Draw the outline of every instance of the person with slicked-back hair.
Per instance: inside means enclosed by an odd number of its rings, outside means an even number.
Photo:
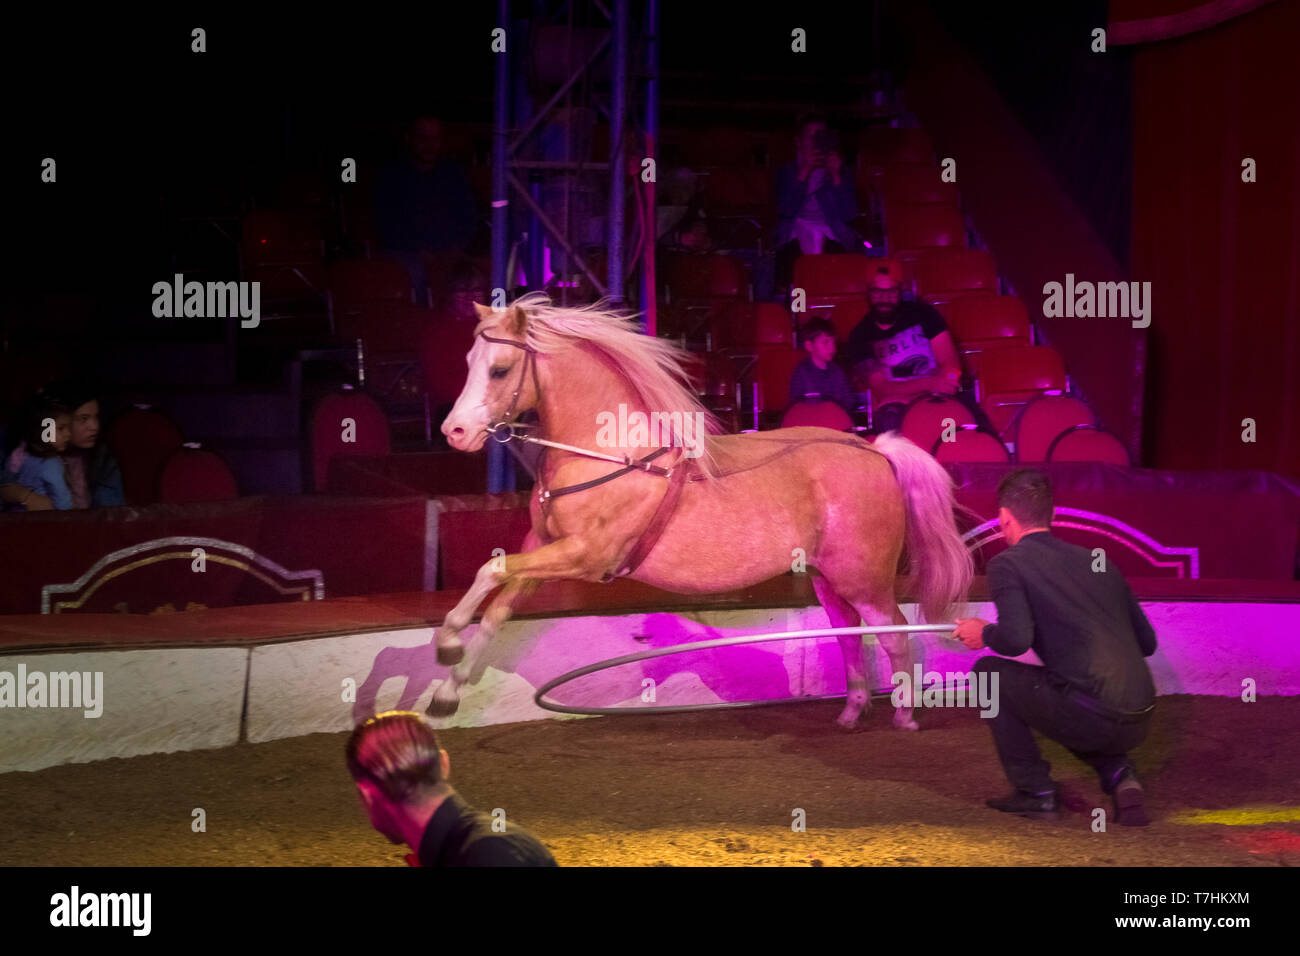
[[[404,844],[414,851],[405,858],[410,865],[423,867],[556,866],[553,856],[535,837],[521,828],[477,812],[460,797],[449,783],[450,761],[447,752],[440,748],[432,722],[424,715],[408,711],[389,711],[370,718],[355,728],[345,747],[345,759],[373,827],[394,844]]]

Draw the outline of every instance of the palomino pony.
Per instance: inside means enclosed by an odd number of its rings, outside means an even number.
[[[434,637],[439,663],[456,665],[436,691],[428,713],[445,717],[455,711],[470,670],[459,635],[492,590],[505,585],[483,614],[478,639],[485,644],[509,617],[515,600],[545,580],[570,578],[599,582],[624,575],[676,593],[713,593],[746,587],[791,570],[802,557],[814,579],[815,592],[835,628],[906,623],[894,592],[905,542],[912,587],[929,622],[945,621],[970,584],[973,564],[956,528],[952,479],[933,457],[893,432],[870,443],[845,433],[809,427],[736,435],[689,435],[691,421],[715,426],[686,382],[685,353],[670,342],[642,334],[633,320],[595,306],[560,309],[535,292],[498,311],[476,305],[481,318],[468,359],[467,383],[441,429],[454,448],[472,453],[489,440],[543,440],[546,446],[531,504],[532,529],[521,552],[489,561]],[[849,694],[837,724],[851,730],[870,703],[862,637],[840,636]],[[895,673],[912,671],[907,633],[879,634]],[[915,730],[911,697],[906,695],[894,712],[895,727]],[[522,435],[516,416],[533,408],[540,417],[533,436]],[[635,412],[672,428],[667,436],[636,425]],[[629,428],[611,427],[624,405]]]

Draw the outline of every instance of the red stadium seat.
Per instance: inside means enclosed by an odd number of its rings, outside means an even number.
[[[891,259],[878,257],[869,257],[845,253],[800,256],[795,262],[792,288],[804,289],[808,313],[820,309],[829,310],[844,302],[858,302],[865,298],[871,281],[880,269],[887,269],[896,282],[901,280],[902,273],[899,264]],[[805,314],[798,316],[800,324],[808,318]]]
[[[710,321],[712,344],[715,350],[745,352],[752,351],[761,346],[790,346],[793,342],[793,326],[791,314],[783,304],[768,302],[737,302],[729,303],[715,311]]]
[[[956,399],[938,395],[921,396],[910,403],[904,415],[899,429],[901,434],[922,448],[929,449],[941,438],[945,425],[945,420],[950,419],[958,426],[975,424],[975,418],[969,409]]]
[[[972,376],[978,378],[980,355],[990,349],[1027,346],[1031,344],[1031,332],[1025,307],[1016,296],[964,295],[936,305],[943,315]]]
[[[1115,436],[1094,426],[1079,425],[1062,433],[1054,440],[1047,453],[1047,460],[1051,462],[1071,461],[1098,462],[1120,465],[1127,467],[1132,465],[1127,449]]]
[[[146,407],[137,407],[122,414],[114,421],[106,437],[109,448],[118,462],[122,475],[125,504],[138,506],[152,504],[158,501],[158,481],[163,464],[182,444],[183,438],[180,428],[167,416]]]
[[[955,206],[932,204],[889,204],[886,208],[885,227],[890,256],[909,259],[917,259],[924,250],[943,247],[967,247],[967,237],[965,225],[959,210]]]
[[[953,463],[982,462],[1005,463],[1010,461],[1010,457],[1004,445],[993,435],[984,431],[973,429],[962,429],[957,432],[953,441],[947,443],[940,438],[932,447],[932,454],[940,463]]]
[[[980,403],[1000,435],[1004,434],[1021,406],[1044,394],[1064,392],[1068,385],[1061,356],[1055,349],[1041,345],[991,350],[981,354],[979,385]]]
[[[246,280],[259,282],[263,301],[315,298],[324,294],[325,279],[323,226],[317,213],[310,210],[264,210],[253,210],[244,216],[241,225],[240,252]]]
[[[1048,451],[1054,440],[1064,432],[1078,425],[1096,426],[1095,414],[1082,402],[1069,396],[1044,396],[1033,401],[1024,407],[1016,421],[1015,436],[1017,460],[1024,462],[1041,462],[1047,460]]]
[[[934,164],[934,146],[925,131],[918,128],[897,128],[876,126],[865,129],[859,138],[859,162],[863,165],[886,166],[894,164]]]
[[[990,295],[957,298],[937,306],[954,337],[965,351],[978,351],[984,348],[1013,344],[1030,345],[1030,329],[1026,307],[1018,297]]]
[[[161,503],[176,504],[231,500],[238,497],[238,487],[234,476],[226,462],[216,453],[193,446],[177,448],[164,464],[159,477],[159,494]]]
[[[794,370],[808,354],[802,349],[772,346],[761,348],[757,354],[756,379],[759,388],[758,407],[760,411],[771,412],[782,410],[787,406],[791,378]]]
[[[474,343],[474,322],[435,316],[425,326],[419,338],[418,351],[425,389],[433,408],[453,403],[458,397],[465,384],[467,376],[466,358]]]
[[[415,352],[425,329],[435,321],[436,314],[433,310],[404,301],[390,299],[359,303],[336,317],[335,337],[350,346],[358,338],[362,339],[367,353]]]
[[[838,403],[831,401],[802,401],[794,404],[785,413],[781,422],[781,428],[810,426],[827,428],[839,431],[850,431],[854,428],[852,418]]]
[[[380,406],[367,395],[353,390],[327,396],[318,403],[312,414],[311,424],[313,488],[318,494],[325,490],[330,460],[337,456],[387,455],[391,449],[389,423]]]
[[[699,170],[704,177],[702,191],[704,206],[708,211],[710,219],[742,215],[765,215],[772,201],[773,187],[770,170],[749,166],[719,166]]]
[[[405,267],[396,262],[380,259],[357,259],[336,261],[330,269],[328,280],[330,294],[336,314],[341,310],[350,310],[362,303],[385,301],[412,302],[412,289],[410,277]]]
[[[963,295],[978,294],[996,296],[998,291],[997,269],[993,258],[987,251],[961,248],[946,248],[926,251],[918,257],[916,265],[917,295],[931,303],[951,300]]]
[[[837,339],[842,343],[846,342],[854,329],[864,318],[870,309],[870,301],[865,297],[859,297],[854,299],[838,303],[830,311],[829,318],[836,331]]]
[[[675,304],[689,304],[719,300],[749,298],[749,279],[745,265],[741,260],[723,254],[664,254],[657,265],[664,278],[669,294],[667,302]]]
[[[880,193],[886,203],[917,204],[942,204],[957,206],[958,194],[956,184],[942,181],[938,167],[927,163],[911,163],[907,164],[892,164],[882,168],[880,178]]]

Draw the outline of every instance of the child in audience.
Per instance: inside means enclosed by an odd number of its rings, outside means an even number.
[[[795,369],[791,379],[789,398],[790,405],[809,399],[836,401],[851,417],[858,403],[845,373],[834,361],[837,345],[834,327],[824,317],[807,320],[799,333],[808,356]]]
[[[73,504],[62,455],[67,450],[72,431],[72,409],[49,401],[38,403],[24,445],[26,453],[18,470],[18,483],[35,493],[49,499],[56,510],[72,510]]]

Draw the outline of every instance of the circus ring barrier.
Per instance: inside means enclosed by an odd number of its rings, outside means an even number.
[[[451,591],[304,601],[291,595],[281,603],[170,614],[56,614],[0,617],[0,675],[27,672],[103,674],[102,713],[92,718],[73,706],[0,710],[8,731],[0,743],[0,772],[147,753],[210,748],[351,729],[357,719],[386,708],[424,710],[447,670],[437,664],[429,646],[435,625],[459,596]],[[539,690],[572,670],[650,650],[664,652],[586,677],[556,695],[565,707],[674,707],[843,696],[842,657],[835,637],[805,633],[831,626],[803,575],[787,575],[736,598],[696,599],[667,595],[626,580],[598,586],[563,582],[543,588],[481,655],[473,628],[468,633],[474,665],[457,713],[439,726],[477,726],[556,717],[534,703]],[[1244,678],[1254,681],[1260,695],[1300,694],[1293,635],[1300,626],[1300,585],[1288,582],[1197,582],[1191,556],[1162,543],[1141,541],[1101,521],[1119,540],[1130,538],[1156,562],[1176,561],[1185,569],[1164,568],[1160,579],[1129,577],[1161,641],[1150,663],[1158,692],[1240,697]],[[941,632],[914,635],[913,658],[926,672],[967,674],[983,652],[969,652]],[[891,687],[889,658],[867,637],[868,676],[875,690]],[[964,614],[992,619],[996,611],[979,590]],[[736,645],[683,652],[683,643],[720,640]],[[915,605],[902,605],[908,621],[916,623]],[[1062,511],[1061,520],[1083,523],[1088,519]],[[654,682],[653,700],[644,700],[647,680]],[[972,528],[972,542],[990,533]]]

